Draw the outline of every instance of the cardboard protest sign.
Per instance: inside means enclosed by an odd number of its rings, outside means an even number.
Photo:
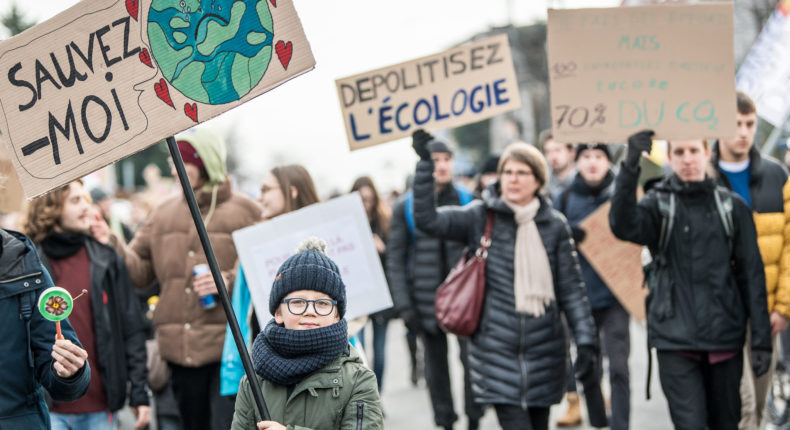
[[[347,306],[346,319],[351,320],[392,306],[391,298],[379,257],[372,240],[372,235],[362,201],[357,192],[322,203],[311,205],[304,208],[234,232],[233,237],[250,290],[254,307],[262,328],[271,318],[268,306],[269,294],[278,268],[295,250],[301,242],[311,236],[322,238],[328,242],[328,254],[338,266],[347,289]]]
[[[237,106],[314,67],[314,59],[291,0],[84,0],[71,8],[23,33],[0,44],[0,138],[17,170],[26,195],[32,197],[82,176]]]
[[[11,160],[7,157],[5,153],[0,153],[0,213],[13,212],[21,210],[24,199],[24,194],[16,172]]]
[[[586,232],[585,240],[578,244],[578,248],[590,264],[609,287],[611,291],[631,316],[641,322],[645,320],[645,298],[647,294],[647,289],[643,288],[642,253],[642,247],[632,243],[619,240],[613,234],[609,225],[609,215],[611,203],[606,202],[578,225]]]
[[[657,139],[727,138],[735,135],[735,104],[733,34],[733,3],[705,3],[686,5],[668,5],[590,9],[549,10],[547,39],[553,137],[561,142],[624,142],[629,135],[644,129],[655,129]]]
[[[507,35],[501,34],[464,45],[433,55],[337,80],[336,86],[351,151],[409,136],[418,128],[444,129],[475,122],[519,108],[521,102]]]
[[[790,114],[790,86],[786,84],[790,81],[790,53],[787,48],[787,42],[790,38],[790,1],[784,0],[778,3],[776,8],[765,24],[758,38],[754,43],[739,70],[736,79],[736,87],[750,96],[755,102],[758,114],[776,127],[781,127]]]

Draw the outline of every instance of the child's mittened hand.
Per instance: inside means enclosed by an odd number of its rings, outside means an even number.
[[[286,430],[286,427],[276,422],[272,421],[262,421],[257,423],[257,428],[260,430]]]

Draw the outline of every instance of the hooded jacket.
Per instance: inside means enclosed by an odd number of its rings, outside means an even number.
[[[113,412],[123,408],[129,391],[129,405],[133,407],[148,405],[145,338],[144,326],[132,285],[125,264],[115,250],[88,237],[84,243],[90,263],[90,296],[93,318],[93,328],[97,354],[96,360],[105,390],[108,409]],[[39,245],[38,252],[44,267],[52,267],[43,249]]]
[[[733,204],[732,214],[734,231],[730,243],[719,215],[714,196],[715,183],[710,178],[700,182],[683,182],[674,174],[659,182],[637,203],[636,189],[639,170],[623,165],[617,178],[610,216],[610,224],[615,237],[648,247],[655,259],[658,255],[658,244],[662,220],[657,200],[657,192],[675,193],[676,197],[676,213],[666,250],[667,264],[667,275],[650,290],[646,300],[648,344],[660,350],[711,351],[734,351],[743,348],[748,320],[751,328],[751,345],[753,349],[771,351],[771,331],[766,303],[765,278],[756,240],[756,233],[750,210],[740,197],[730,192]]]
[[[357,351],[352,347],[340,355],[328,365],[308,376],[293,387],[280,386],[264,380],[256,374],[264,398],[272,420],[287,426],[287,430],[383,430],[383,418],[381,404],[374,373],[364,365]],[[261,420],[253,397],[251,385],[244,375],[239,388],[231,430],[246,430],[255,428],[255,424]]]
[[[552,208],[548,200],[539,195],[540,207],[534,220],[550,263],[556,300],[549,304],[543,317],[534,317],[516,312],[514,289],[514,258],[517,225],[512,211],[501,198],[498,182],[486,188],[485,201],[475,201],[463,207],[436,209],[433,193],[433,162],[418,161],[414,184],[415,202],[415,220],[420,229],[433,236],[465,243],[472,250],[477,249],[484,231],[488,210],[493,211],[494,219],[491,242],[486,263],[486,282],[485,299],[478,330],[473,336],[469,348],[469,362],[475,402],[487,404],[508,404],[523,407],[548,407],[560,401],[565,390],[567,372],[568,346],[562,320],[563,313],[573,331],[576,344],[597,347],[597,333],[585,291],[569,228],[563,216]]]
[[[0,229],[0,242],[2,246],[0,253],[0,324],[3,328],[3,334],[0,338],[0,349],[3,355],[0,376],[3,387],[0,391],[0,429],[50,429],[50,422],[42,386],[57,401],[74,401],[86,393],[90,382],[90,369],[88,363],[69,379],[60,378],[52,367],[53,361],[51,354],[56,332],[55,324],[43,318],[35,306],[42,291],[54,285],[40,261],[31,241],[20,233]],[[22,296],[31,290],[35,291],[29,331],[23,318],[20,306]],[[76,345],[81,346],[68,320],[62,320],[61,327],[63,336]]]
[[[159,349],[162,359],[189,368],[220,362],[227,320],[221,305],[211,309],[202,308],[192,286],[194,266],[207,261],[183,195],[176,195],[163,202],[154,209],[129,245],[124,244],[112,235],[111,242],[123,257],[134,285],[138,288],[146,288],[156,279],[161,285],[160,299],[153,316],[153,322],[157,330]],[[202,190],[195,192],[201,215],[207,219],[210,212],[214,214],[205,224],[220,268],[230,291],[234,282],[237,254],[231,235],[233,231],[249,226],[260,220],[261,208],[255,201],[232,191],[230,181],[226,181],[216,188],[216,195],[210,190]]]
[[[757,148],[753,147],[749,151],[750,188],[751,203],[759,248],[765,268],[767,300],[769,313],[775,311],[790,319],[790,184],[786,170],[777,162],[770,158],[763,158]],[[716,179],[719,185],[732,189],[726,174],[719,168],[720,150],[718,143],[713,146],[711,163],[715,167]]]

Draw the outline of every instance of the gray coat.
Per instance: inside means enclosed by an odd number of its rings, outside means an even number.
[[[485,226],[488,209],[494,212],[494,223],[486,270],[486,292],[484,307],[477,333],[471,339],[469,360],[471,371],[475,401],[487,404],[507,404],[525,407],[548,407],[560,401],[564,392],[567,370],[568,347],[560,313],[565,314],[577,345],[597,346],[596,330],[582,280],[576,253],[567,223],[561,214],[553,209],[545,198],[540,197],[541,206],[536,216],[535,221],[549,260],[553,277],[556,301],[548,306],[546,314],[538,318],[516,312],[514,293],[514,261],[516,226],[513,213],[500,197],[497,183],[489,187],[484,201],[476,201],[462,208],[443,208],[437,211],[430,190],[433,186],[431,161],[420,161],[418,165],[415,180],[415,219],[419,228],[434,236],[464,242],[472,249],[477,248]]]

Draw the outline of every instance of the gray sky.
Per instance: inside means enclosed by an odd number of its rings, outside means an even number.
[[[410,147],[409,138],[350,153],[334,85],[336,79],[438,52],[489,28],[508,24],[523,25],[545,19],[547,3],[554,7],[580,7],[613,6],[620,3],[616,0],[403,0],[393,1],[371,0],[294,0],[295,5],[316,60],[316,69],[212,120],[208,124],[221,130],[235,129],[249,166],[257,173],[256,186],[271,167],[283,163],[301,163],[310,171],[321,194],[325,195],[334,189],[346,192],[355,177],[362,174],[370,174],[382,191],[402,187],[406,175],[413,170],[416,157]],[[27,17],[42,21],[77,3],[73,0],[38,0],[32,1],[2,0],[4,4],[16,1]]]

